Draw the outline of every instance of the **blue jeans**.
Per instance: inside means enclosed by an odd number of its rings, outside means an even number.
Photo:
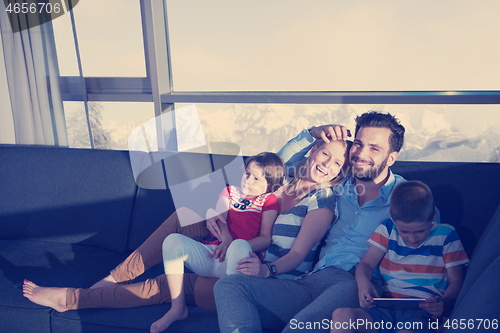
[[[415,333],[430,333],[436,331],[430,328],[430,321],[432,320],[432,316],[426,310],[395,310],[384,308],[362,308],[370,314],[374,322],[379,323],[385,322],[378,331],[380,333],[390,333],[405,329],[410,330]],[[388,323],[392,323],[389,327]],[[391,330],[387,327],[393,328]]]
[[[336,309],[340,307],[359,307],[357,287],[353,272],[347,272],[338,268],[329,267],[297,280],[273,279],[265,279],[241,275],[230,275],[221,279],[216,283],[214,291],[218,315],[219,325],[221,333],[238,332],[261,332],[263,328],[276,331],[291,332],[328,332],[332,313]],[[375,286],[380,290],[381,282],[374,282]]]

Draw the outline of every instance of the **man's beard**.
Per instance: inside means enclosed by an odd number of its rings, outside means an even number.
[[[361,181],[371,181],[378,177],[380,172],[385,169],[389,157],[389,153],[386,158],[383,160],[379,166],[375,166],[371,165],[367,171],[364,171],[363,168],[355,166],[353,163],[352,167],[352,170],[354,177]],[[356,160],[368,163],[368,161],[362,160],[356,158],[351,162],[355,162]]]

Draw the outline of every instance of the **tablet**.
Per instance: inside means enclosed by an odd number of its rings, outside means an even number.
[[[419,304],[426,301],[422,298],[374,298],[374,303],[377,307],[386,308],[397,310],[416,310],[420,309]]]

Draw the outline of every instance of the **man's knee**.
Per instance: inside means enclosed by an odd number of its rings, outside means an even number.
[[[237,286],[240,282],[237,275],[229,275],[220,279],[215,283],[214,290],[214,294],[217,300],[218,296],[222,296],[229,294],[228,293],[232,292],[237,289]]]
[[[242,302],[246,302],[248,301],[253,302],[255,295],[254,291],[254,287],[251,282],[253,277],[251,277],[241,274],[236,274],[232,275],[228,275],[218,280],[215,284],[214,289],[214,293],[215,299],[217,304],[222,301],[223,302],[230,299],[231,301],[238,300]]]
[[[355,309],[353,308],[339,308],[332,312],[332,321],[335,322],[348,322],[350,318],[351,319],[355,319],[356,317]]]

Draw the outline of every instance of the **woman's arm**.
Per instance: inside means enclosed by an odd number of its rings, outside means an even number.
[[[213,250],[212,254],[208,257],[211,258],[219,259],[219,262],[223,262],[225,260],[226,252],[233,240],[232,236],[230,233],[226,222],[222,223],[221,222],[220,229],[221,233],[220,234],[220,238],[217,238],[220,240],[220,244],[216,246]]]
[[[227,221],[226,221],[229,208],[229,198],[222,195],[220,195],[218,201],[216,205],[216,209],[210,209],[207,211],[206,218],[207,229],[221,242],[216,248],[215,246],[213,253],[208,257],[219,259],[220,262],[224,261],[227,249],[233,240],[231,235],[227,226]]]
[[[332,222],[334,216],[334,212],[327,208],[320,208],[307,213],[303,221],[299,232],[289,252],[285,255],[272,263],[276,266],[277,275],[286,273],[298,267],[304,260],[314,246],[320,241],[327,231]],[[237,270],[243,274],[257,276],[263,278],[270,276],[269,270],[266,264],[261,264],[255,255],[250,258],[245,258],[238,261]]]
[[[229,208],[229,198],[221,195],[218,199],[218,201],[216,205],[216,209],[209,209],[206,214],[206,219],[207,229],[216,237],[221,241],[222,241],[223,234],[222,233],[223,231],[220,226],[225,225],[227,226],[227,216]],[[225,227],[224,236],[227,236],[228,231]]]
[[[259,251],[267,248],[271,244],[272,234],[272,229],[275,221],[278,215],[278,211],[274,210],[267,210],[262,213],[261,226],[260,231],[260,235],[248,241],[253,251]]]

